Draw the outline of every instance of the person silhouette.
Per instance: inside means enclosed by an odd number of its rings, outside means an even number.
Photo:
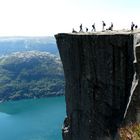
[[[113,29],[113,23],[111,22],[110,30],[112,31]]]
[[[133,31],[135,26],[135,25],[132,21],[131,26],[131,31]]]
[[[138,27],[138,25],[135,25],[135,29],[139,28]]]
[[[88,32],[88,28],[86,26],[86,32]]]
[[[106,25],[104,21],[102,21],[102,31],[104,31],[104,28]]]
[[[77,30],[76,32],[74,28],[73,27],[72,33],[77,33]]]
[[[82,32],[83,31],[82,27],[83,28],[81,23],[80,27],[80,31],[78,32]]]
[[[96,32],[95,23],[92,25],[92,32],[94,29],[94,32]]]
[[[105,30],[109,30],[112,31],[113,29],[113,23],[111,21],[111,26],[107,29]]]

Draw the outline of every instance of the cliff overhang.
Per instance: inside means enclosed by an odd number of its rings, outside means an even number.
[[[119,32],[116,31],[112,32],[84,33],[63,33],[55,35],[58,47],[63,64],[66,82],[65,90],[66,104],[67,117],[64,122],[63,137],[64,140],[115,140],[119,139],[117,130],[124,122],[126,123],[135,122],[140,120],[138,111],[140,108],[140,106],[138,102],[140,97],[139,98],[140,90],[139,85],[140,51],[140,44],[140,36],[139,32],[125,32],[123,31]],[[133,114],[135,109],[135,115]]]

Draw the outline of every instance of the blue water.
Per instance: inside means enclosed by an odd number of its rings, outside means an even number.
[[[52,98],[41,99],[37,99],[25,100],[13,102],[8,102],[0,104],[0,140],[62,140],[61,134],[61,130],[63,123],[63,122],[65,115],[65,104],[64,97],[50,97]]]

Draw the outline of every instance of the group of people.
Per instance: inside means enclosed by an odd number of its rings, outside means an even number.
[[[138,28],[138,25],[135,25],[132,21],[131,26],[131,31],[133,31],[133,30]],[[102,31],[105,31],[106,24],[103,20],[102,23]],[[108,29],[107,27],[106,30],[114,31],[113,30],[113,24],[111,21],[111,24]],[[94,32],[92,31],[96,32],[95,22],[92,26],[92,28],[91,32]],[[83,26],[81,23],[79,32],[85,32],[83,30]],[[77,33],[77,31],[73,28],[72,32],[75,33]],[[86,26],[86,32],[90,31],[89,30]]]

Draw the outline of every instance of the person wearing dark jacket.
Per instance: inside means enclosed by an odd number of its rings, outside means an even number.
[[[132,21],[131,26],[131,31],[133,31],[135,26],[135,25]]]
[[[106,25],[104,21],[102,21],[102,31],[104,31],[104,28]]]
[[[95,23],[92,25],[92,31],[96,32]]]
[[[80,27],[80,31],[78,32],[82,32],[83,31],[82,27],[83,28],[81,23]]]

